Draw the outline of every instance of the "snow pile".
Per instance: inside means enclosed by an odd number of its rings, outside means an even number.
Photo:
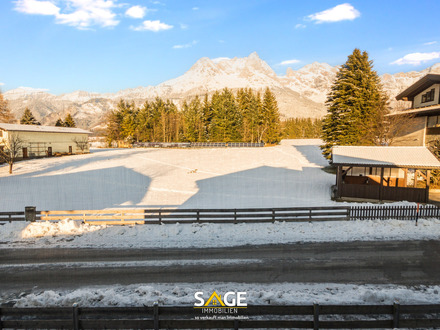
[[[5,247],[41,247],[49,244],[60,247],[66,247],[125,248],[129,247],[150,248],[224,247],[231,246],[273,244],[281,244],[303,242],[325,242],[336,241],[343,242],[359,240],[363,241],[386,240],[417,240],[440,239],[440,220],[430,219],[420,219],[417,227],[414,221],[388,220],[356,221],[300,222],[296,223],[278,222],[273,223],[225,224],[174,224],[152,225],[122,226],[95,226],[70,220],[65,220],[58,223],[43,222],[27,223],[8,223],[0,227],[0,243]]]
[[[81,235],[86,233],[95,231],[101,229],[101,226],[94,226],[86,224],[81,223],[77,221],[73,221],[69,219],[65,219],[58,222],[34,222],[26,226],[21,232],[21,237],[24,239],[29,239],[42,237],[47,236],[70,236]]]
[[[87,287],[70,291],[46,291],[31,293],[15,300],[15,307],[30,307],[71,306],[76,303],[83,307],[88,306],[100,307],[109,306],[140,306],[145,305],[150,306],[157,301],[161,306],[178,305],[194,305],[194,292],[202,291],[208,296],[214,291],[220,294],[230,291],[245,291],[248,305],[270,305],[311,304],[315,302],[322,304],[392,304],[395,300],[403,304],[431,304],[440,303],[440,286],[426,286],[422,285],[409,287],[394,285],[364,285],[321,283],[317,284],[299,283],[282,283],[270,284],[248,283],[202,283],[196,284],[180,283],[178,284],[138,284],[126,286],[94,287]]]

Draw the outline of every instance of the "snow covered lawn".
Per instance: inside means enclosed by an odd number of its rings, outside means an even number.
[[[283,140],[279,146],[260,148],[163,149],[94,149],[91,154],[54,158],[35,159],[15,163],[14,175],[9,175],[7,166],[0,166],[0,185],[7,194],[2,194],[0,201],[0,211],[23,211],[25,206],[36,206],[38,210],[100,209],[123,206],[197,208],[289,207],[294,206],[326,206],[336,204],[330,200],[330,186],[335,183],[335,177],[321,170],[329,164],[322,156],[319,148],[320,140]]]
[[[89,287],[67,291],[41,291],[28,294],[23,293],[22,298],[14,299],[16,307],[35,307],[44,306],[49,307],[72,306],[74,302],[81,306],[93,306],[97,307],[112,306],[124,307],[129,306],[140,306],[144,305],[151,306],[154,302],[158,302],[160,306],[179,305],[191,306],[195,303],[194,293],[198,291],[209,292],[215,291],[221,294],[230,291],[243,291],[247,293],[246,300],[249,305],[267,305],[312,304],[316,302],[322,304],[393,304],[394,301],[398,301],[402,304],[440,304],[440,286],[428,286],[420,285],[411,287],[394,285],[362,285],[321,283],[317,284],[297,283],[280,283],[270,284],[248,283],[208,283],[192,284],[180,283],[178,284],[138,284],[126,286],[103,286]]]
[[[366,221],[344,221],[287,223],[283,222],[254,224],[178,224],[156,225],[118,226],[95,226],[67,219],[57,223],[40,222],[33,223],[17,222],[0,226],[0,243],[2,248],[25,247],[83,247],[106,248],[153,248],[218,247],[267,244],[279,244],[300,242],[361,241],[384,240],[423,240],[440,238],[440,220],[428,219],[420,219],[417,227],[414,221],[384,220]]]

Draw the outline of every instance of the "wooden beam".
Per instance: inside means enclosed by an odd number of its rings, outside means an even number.
[[[379,201],[382,201],[383,190],[384,174],[384,169],[382,166],[381,171],[380,179],[379,196]]]

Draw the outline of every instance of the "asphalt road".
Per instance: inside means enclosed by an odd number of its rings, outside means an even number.
[[[314,243],[195,249],[124,249],[120,250],[104,249],[0,249],[0,292],[23,292],[39,289],[73,289],[89,285],[100,285],[148,283],[205,282],[242,282],[253,283],[296,282],[322,282],[368,284],[403,284],[407,285],[432,284],[440,284],[440,241],[376,241],[378,242]]]

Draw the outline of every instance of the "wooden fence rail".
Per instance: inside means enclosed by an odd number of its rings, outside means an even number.
[[[67,211],[40,211],[37,219],[45,221],[57,221],[68,218],[74,220],[81,220],[85,222],[96,224],[163,224],[186,223],[257,223],[281,221],[289,222],[308,221],[324,221],[349,220],[349,207],[316,207],[302,208],[298,207],[296,208],[282,208],[216,209],[122,209]]]
[[[0,222],[23,221],[59,221],[65,219],[78,220],[95,224],[118,224],[122,225],[143,224],[203,223],[258,223],[269,222],[334,221],[361,220],[386,220],[390,219],[405,220],[416,220],[420,218],[435,218],[440,219],[440,207],[432,205],[423,205],[419,207],[415,205],[407,206],[379,205],[369,205],[365,206],[344,206],[273,208],[212,209],[182,209],[152,208],[89,210],[37,211],[35,207],[26,207],[25,212],[0,212]]]
[[[161,307],[157,305],[140,307],[79,307],[75,303],[73,307],[35,308],[24,308],[4,307],[0,308],[0,320],[1,328],[20,328],[45,329],[50,328],[77,329],[128,329],[132,328],[141,329],[222,329],[226,328],[233,329],[254,328],[258,329],[269,328],[304,328],[318,329],[331,328],[335,329],[374,328],[431,328],[440,327],[440,305],[401,305],[395,303],[391,305],[321,305],[249,306],[243,309],[237,309],[236,313],[225,314],[205,313],[191,306],[171,306]]]

